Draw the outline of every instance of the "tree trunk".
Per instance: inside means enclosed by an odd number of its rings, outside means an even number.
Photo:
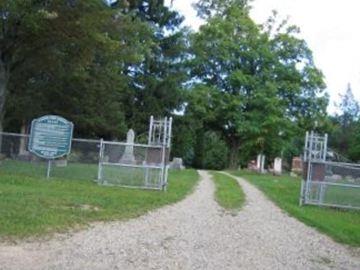
[[[5,110],[5,101],[7,92],[8,80],[9,78],[8,69],[2,58],[1,51],[0,54],[0,132],[4,131],[3,130],[3,121]],[[0,154],[1,152],[2,140],[2,136],[0,133]]]
[[[232,169],[238,169],[239,161],[239,155],[240,143],[238,140],[234,139],[235,140],[231,140],[230,145],[229,165],[229,168]]]
[[[26,137],[22,137],[20,138],[19,155],[22,156],[27,155],[30,153],[27,150],[27,139]],[[26,135],[26,132],[27,126],[25,121],[23,121],[21,127],[21,132],[19,132],[23,135]]]

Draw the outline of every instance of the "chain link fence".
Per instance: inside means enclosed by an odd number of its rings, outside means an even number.
[[[9,174],[14,174],[41,178],[46,177],[48,164],[47,160],[38,157],[27,150],[29,135],[3,132],[4,133],[0,133],[1,138],[0,161],[0,171]],[[51,177],[67,179],[89,180],[90,179],[95,181],[97,178],[97,174],[99,159],[100,140],[74,139],[72,141],[72,149],[70,155],[51,161],[50,175]]]
[[[167,165],[167,159],[163,157],[163,152],[167,149],[159,145],[132,144],[117,142],[102,141],[101,143],[101,147],[98,180],[105,185],[118,185],[132,187],[151,189],[162,189],[166,183]]]
[[[334,152],[327,149],[327,136],[322,136],[312,133],[308,133],[306,139],[304,155],[304,167],[300,203],[305,204],[353,209],[360,209],[360,164],[345,162],[334,161]]]
[[[170,150],[170,142],[164,140],[163,144],[152,143],[150,144],[142,144],[83,139],[72,139],[71,153],[67,156],[49,161],[38,157],[32,153],[28,151],[29,135],[23,134],[1,132],[0,135],[0,173],[28,176],[38,178],[46,178],[49,169],[49,176],[53,178],[83,180],[92,180],[104,185],[119,186],[152,189],[165,189],[167,182],[169,156]]]

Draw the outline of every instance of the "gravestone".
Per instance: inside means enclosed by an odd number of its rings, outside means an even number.
[[[248,163],[247,168],[249,170],[256,171],[257,169],[257,165],[255,160],[252,160]]]
[[[59,160],[55,160],[55,163],[56,167],[67,167],[68,164],[67,159],[57,159]]]
[[[182,170],[186,168],[183,166],[183,162],[182,158],[173,158],[173,160],[170,164],[170,169],[178,170]]]
[[[257,164],[256,162],[257,171],[261,173],[265,173],[265,155],[261,154],[260,153],[257,157]]]
[[[260,171],[261,173],[265,173],[265,155],[262,155],[261,160],[261,164]]]
[[[256,167],[257,171],[260,171],[261,167],[261,162],[262,156],[260,153],[257,157],[256,163]]]
[[[134,145],[135,134],[133,130],[131,129],[130,129],[127,134],[127,137],[125,149],[123,154],[120,160],[120,163],[127,164],[133,164],[135,163],[134,150]]]
[[[281,175],[282,173],[282,159],[278,157],[276,157],[274,161],[274,174],[277,175]]]
[[[301,175],[303,170],[303,163],[300,157],[294,157],[292,160],[292,167],[291,172],[295,175]]]

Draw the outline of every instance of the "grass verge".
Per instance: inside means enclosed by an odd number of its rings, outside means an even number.
[[[291,215],[304,223],[317,229],[317,230],[326,234],[338,242],[353,246],[360,247],[360,212],[352,210],[343,210],[332,208],[327,208],[312,206],[299,207],[300,179],[287,176],[282,176],[260,175],[245,171],[230,171],[233,175],[243,177],[256,186],[270,199],[276,203],[281,208]]]
[[[245,195],[242,189],[236,180],[233,178],[218,172],[212,172],[212,174],[216,189],[215,194],[216,201],[220,204],[219,205],[227,210],[239,210],[243,204],[245,200]]]
[[[45,234],[56,232],[64,232],[70,228],[82,226],[94,221],[106,221],[132,218],[143,214],[150,210],[181,200],[192,191],[198,179],[198,173],[194,170],[185,170],[183,171],[171,171],[169,177],[169,184],[167,192],[141,190],[99,186],[91,180],[77,180],[55,179],[48,180],[41,178],[36,178],[0,173],[0,239],[9,240],[33,236],[41,236]]]

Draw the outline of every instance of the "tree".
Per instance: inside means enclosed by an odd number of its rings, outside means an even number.
[[[200,0],[194,4],[194,6],[197,10],[198,16],[204,19],[208,19],[214,16],[221,16],[225,14],[229,7],[230,6],[235,6],[238,8],[245,9],[249,9],[248,2],[250,1],[246,0]]]
[[[206,116],[204,122],[213,130],[220,131],[230,150],[230,167],[236,168],[239,160],[239,151],[256,153],[263,152],[270,155],[279,154],[285,141],[290,139],[295,130],[297,125],[307,118],[315,119],[325,113],[326,99],[316,97],[323,92],[324,85],[321,72],[317,70],[313,63],[311,53],[304,41],[296,38],[293,27],[289,27],[284,30],[280,29],[273,35],[256,25],[249,16],[248,10],[235,5],[230,5],[225,8],[221,15],[216,14],[208,19],[207,24],[201,27],[199,33],[194,34],[192,40],[192,48],[193,58],[190,63],[193,82],[202,84],[203,97],[212,101],[204,104],[205,108],[211,106],[211,117]],[[193,104],[189,104],[188,111],[192,111]]]
[[[126,120],[131,127],[141,132],[145,132],[150,114],[156,117],[170,116],[175,110],[180,108],[184,101],[183,94],[183,84],[187,79],[187,75],[183,63],[187,56],[187,40],[188,30],[180,26],[183,20],[179,13],[170,10],[164,3],[164,1],[153,0],[139,1],[129,1],[128,11],[150,25],[152,30],[152,35],[151,39],[153,46],[151,46],[150,51],[141,62],[134,65],[129,66],[127,74],[129,78],[129,91],[125,101],[127,105],[126,116]]]
[[[59,102],[66,95],[69,100],[72,93],[63,91],[60,86],[61,79],[71,77],[65,75],[74,74],[71,78],[83,72],[95,57],[94,50],[103,40],[99,34],[99,30],[107,16],[103,2],[94,0],[86,1],[63,1],[59,0],[49,1],[16,1],[2,1],[0,5],[1,21],[2,25],[0,37],[1,41],[0,46],[0,125],[2,129],[5,102],[7,97],[11,99],[10,103],[14,104],[19,97],[19,103],[31,104],[38,105],[40,109],[36,110],[35,106],[17,106],[18,111],[14,112],[14,116],[25,118],[48,109],[41,101],[48,102],[45,96],[51,92],[55,95],[50,98]],[[55,103],[50,103],[50,108]],[[59,96],[60,91],[63,95]]]
[[[340,112],[331,118],[333,126],[333,130],[330,136],[330,142],[332,147],[342,155],[355,161],[359,160],[358,149],[358,143],[360,143],[358,134],[359,128],[360,105],[356,100],[352,92],[351,86],[352,85],[348,84],[345,95],[340,95],[341,101],[337,106]]]
[[[357,102],[353,94],[352,89],[350,84],[348,84],[345,95],[340,95],[341,99],[341,103],[337,105],[338,109],[340,109],[339,119],[342,126],[346,127],[350,125],[355,121],[359,120],[360,112],[360,105],[358,101]]]
[[[6,120],[7,128],[18,132],[20,125],[28,124],[30,120],[43,114],[60,114],[74,122],[76,127],[75,131],[78,136],[90,137],[118,138],[124,136],[127,130],[125,99],[126,94],[130,92],[129,83],[131,79],[128,73],[129,67],[140,64],[150,52],[153,45],[152,38],[152,30],[149,25],[132,14],[127,14],[123,12],[124,7],[119,5],[115,8],[110,9],[99,1],[77,2],[70,7],[63,1],[54,1],[46,8],[58,16],[52,20],[43,22],[43,29],[49,29],[49,37],[46,33],[33,43],[49,42],[45,48],[39,51],[34,47],[33,53],[25,58],[23,63],[13,70],[8,86],[8,100],[6,108]],[[19,52],[28,48],[25,45],[19,47]]]

